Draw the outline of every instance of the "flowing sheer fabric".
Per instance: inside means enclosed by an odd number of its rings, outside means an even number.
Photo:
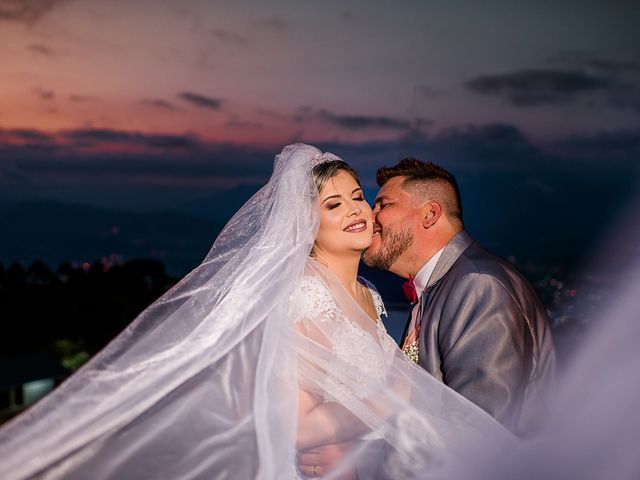
[[[275,159],[274,172],[268,183],[238,211],[219,236],[203,263],[140,315],[124,332],[56,391],[0,430],[0,479],[48,478],[102,479],[296,478],[295,459],[297,442],[303,437],[309,446],[339,440],[358,440],[344,466],[357,465],[362,478],[387,471],[392,478],[428,478],[461,454],[467,442],[484,442],[499,447],[512,438],[488,415],[405,359],[381,326],[358,307],[329,270],[308,257],[319,223],[318,195],[310,172],[316,163],[336,158],[304,144],[288,145]],[[327,408],[330,436],[297,420],[298,396],[302,390],[318,399],[317,408]]]
[[[328,439],[316,434],[314,445],[357,439],[355,450],[345,466],[356,466],[361,478],[378,475],[387,478],[440,478],[441,469],[464,458],[464,452],[473,445],[483,444],[496,453],[513,442],[514,438],[490,416],[467,400],[435,379],[406,357],[387,333],[381,321],[372,320],[354,300],[331,271],[315,260],[308,260],[305,272],[294,293],[294,328],[298,333],[295,347],[298,365],[297,387],[316,395],[322,402],[318,408],[332,408],[328,421],[331,434]],[[301,435],[305,437],[305,421],[301,420]]]

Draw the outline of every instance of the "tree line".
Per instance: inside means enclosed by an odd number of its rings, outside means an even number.
[[[61,359],[66,366],[73,369],[98,351],[120,332],[145,308],[175,283],[176,279],[169,277],[160,261],[147,259],[134,259],[119,265],[110,266],[100,262],[75,266],[63,262],[54,272],[42,262],[37,261],[26,267],[16,262],[6,267],[0,263],[0,357],[11,357],[42,353],[52,354]]]

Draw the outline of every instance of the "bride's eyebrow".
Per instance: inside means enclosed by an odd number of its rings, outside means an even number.
[[[342,196],[338,194],[335,195],[332,195],[325,198],[321,203],[322,204],[328,200],[334,198],[339,198]],[[356,193],[354,192],[362,191],[362,189],[361,187],[357,187],[350,193],[352,194]]]

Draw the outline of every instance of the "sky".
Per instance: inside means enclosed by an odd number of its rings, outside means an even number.
[[[439,162],[459,175],[486,180],[494,174],[510,174],[541,195],[562,188],[552,183],[560,174],[598,177],[610,191],[631,190],[629,179],[638,175],[640,137],[640,9],[634,1],[401,1],[273,1],[137,0],[0,0],[0,204],[42,198],[133,210],[161,210],[189,203],[239,185],[263,183],[269,176],[274,155],[286,144],[300,141],[333,151],[358,167],[369,190],[374,191],[374,169],[408,155]]]

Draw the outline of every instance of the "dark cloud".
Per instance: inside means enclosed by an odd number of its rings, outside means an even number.
[[[417,85],[414,89],[415,93],[423,97],[428,98],[435,98],[441,95],[441,92],[439,92],[431,87],[427,85]]]
[[[354,14],[353,10],[349,9],[346,9],[342,10],[341,15],[344,20],[348,22],[353,22],[356,18],[355,14]]]
[[[289,118],[285,115],[276,111],[268,109],[262,108],[255,108],[254,111],[260,115],[275,119],[282,120],[289,120]]]
[[[73,94],[69,96],[69,100],[73,102],[81,103],[84,102],[92,102],[97,100],[95,97],[83,95]]]
[[[132,131],[105,129],[84,128],[80,129],[64,130],[53,133],[49,133],[33,129],[0,129],[0,145],[13,152],[38,152],[44,146],[54,148],[72,155],[91,147],[97,152],[102,150],[115,151],[119,149],[126,153],[131,146],[140,147],[137,151],[165,151],[185,150],[194,151],[207,148],[205,144],[195,135],[150,134]]]
[[[238,46],[246,46],[249,42],[248,38],[239,34],[225,30],[221,29],[217,29],[213,31],[214,37],[218,40],[226,43]]]
[[[79,129],[62,132],[62,136],[71,142],[71,146],[82,147],[95,147],[104,146],[110,144],[128,145],[154,149],[166,150],[183,149],[192,149],[197,147],[201,144],[196,137],[191,135],[147,134],[144,133],[107,129]]]
[[[575,135],[549,144],[544,148],[548,154],[563,158],[579,159],[597,162],[601,162],[602,167],[606,168],[614,163],[629,162],[635,159],[634,163],[640,171],[640,130],[624,130],[622,131],[605,132],[593,135]]]
[[[622,110],[630,110],[640,114],[640,86],[637,87],[632,85],[624,85],[619,88],[611,92],[607,97],[605,101],[606,105]]]
[[[288,29],[289,25],[287,21],[279,17],[272,17],[258,22],[258,25],[266,28],[272,30],[279,32],[283,32]]]
[[[33,129],[0,129],[0,143],[10,144],[18,142],[39,143],[48,143],[54,140],[48,133]]]
[[[376,128],[406,131],[411,129],[411,123],[407,121],[385,116],[345,115],[341,115],[322,109],[318,110],[314,110],[307,107],[301,108],[296,116],[297,121],[302,122],[310,119],[322,121],[351,131],[372,128]]]
[[[637,75],[640,71],[640,62],[613,58],[605,58],[591,55],[584,52],[562,52],[550,58],[548,62],[567,68],[572,68],[587,72],[592,72],[604,79],[608,79],[609,83],[608,87],[601,90],[599,95],[591,95],[585,99],[584,105],[588,107],[608,107],[620,110],[630,110],[640,113],[640,79]]]
[[[538,146],[530,141],[516,126],[505,124],[492,124],[488,125],[470,125],[450,128],[433,135],[420,134],[414,131],[396,140],[371,141],[358,143],[332,142],[323,143],[318,147],[340,156],[363,172],[372,172],[384,165],[392,165],[403,157],[414,157],[427,161],[433,161],[455,172],[462,172],[466,175],[487,174],[491,172],[518,171],[528,173],[536,170],[546,159]]]
[[[222,105],[222,100],[212,97],[205,96],[200,94],[189,92],[184,92],[179,95],[179,98],[191,104],[199,107],[204,108],[215,110],[219,110]]]
[[[474,168],[486,168],[517,169],[534,165],[541,159],[540,150],[515,126],[507,124],[490,124],[488,125],[472,125],[450,128],[427,140],[426,147],[429,152],[437,158],[442,158]]]
[[[25,167],[24,160],[35,155],[45,158],[54,158],[56,154],[60,149],[56,142],[55,138],[49,134],[35,129],[0,129],[0,180],[11,181],[22,183],[32,181],[32,176],[29,171]]]
[[[616,73],[621,72],[638,70],[640,67],[640,63],[636,62],[626,61],[619,61],[611,60],[600,58],[593,58],[588,60],[587,66],[592,68],[598,70],[605,72],[612,72]]]
[[[46,89],[40,88],[36,88],[35,90],[34,88],[34,93],[41,99],[47,101],[53,100],[55,96],[55,95],[54,91]]]
[[[618,74],[633,71],[640,69],[640,63],[634,61],[614,59],[599,57],[588,54],[584,52],[562,52],[551,57],[548,61],[552,64],[564,67],[570,66],[572,68],[587,69],[609,74]]]
[[[225,125],[230,128],[247,129],[262,129],[265,127],[262,123],[243,120],[236,118],[232,118],[227,121]]]
[[[597,171],[601,169],[640,170],[640,131],[634,130],[568,137],[561,141],[546,143],[532,141],[516,126],[508,124],[488,124],[453,127],[431,135],[416,135],[397,140],[364,142],[360,143],[328,142],[321,145],[322,149],[335,153],[365,171],[392,164],[401,158],[408,156],[433,161],[464,175],[484,175],[488,172],[519,172],[525,176],[537,175],[540,171],[552,176],[558,170],[568,174],[581,170]]]
[[[52,56],[55,54],[54,50],[53,50],[45,45],[39,44],[32,44],[28,46],[28,50],[34,53],[39,54],[45,56]]]
[[[5,144],[3,136],[12,133],[14,142],[17,133],[26,139],[10,148],[0,147],[0,164],[14,172],[18,172],[25,178],[41,181],[69,182],[80,181],[84,184],[102,184],[106,179],[121,184],[152,183],[160,178],[163,185],[179,185],[186,181],[200,182],[207,179],[222,179],[226,177],[249,178],[261,177],[266,179],[271,171],[275,152],[254,147],[219,143],[205,143],[194,137],[166,135],[148,135],[134,132],[86,129],[61,132],[57,134],[57,143],[50,143],[48,149],[43,148],[43,143],[34,132],[10,132],[0,130],[0,144]],[[133,153],[126,148],[132,145],[146,147]],[[109,147],[90,149],[86,147]],[[33,136],[33,141],[26,141]]]
[[[100,204],[117,204],[129,209],[124,198],[139,198],[138,206],[143,203],[152,208],[160,204],[167,204],[166,191],[176,192],[179,196],[174,201],[231,187],[248,182],[263,183],[271,172],[276,151],[249,146],[202,142],[198,137],[150,134],[122,131],[91,129],[60,131],[50,135],[33,130],[0,130],[0,192],[10,201],[48,195],[74,202],[90,198]],[[27,191],[24,185],[38,185]]]
[[[15,21],[31,25],[35,23],[57,6],[67,0],[0,0],[0,20]]]
[[[609,78],[602,76],[594,75],[577,70],[561,70],[541,69],[539,70],[522,70],[505,74],[489,75],[482,75],[469,80],[465,85],[472,91],[479,94],[503,96],[513,104],[519,106],[533,106],[543,104],[559,104],[571,101],[581,94],[605,91],[613,86],[614,82]]]
[[[160,99],[144,99],[139,102],[143,105],[160,109],[171,111],[176,111],[179,109],[174,105],[166,100]]]
[[[434,125],[434,121],[430,119],[418,117],[414,119],[413,123],[413,127],[419,129],[423,127],[429,127]]]

